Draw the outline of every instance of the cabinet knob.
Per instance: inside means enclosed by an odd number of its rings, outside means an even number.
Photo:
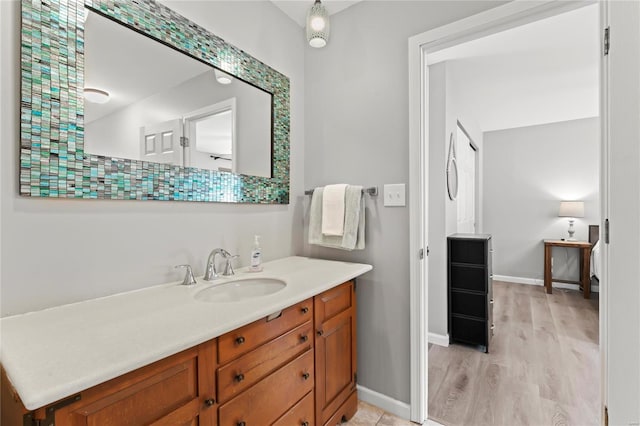
[[[493,330],[495,329],[495,324],[491,324],[491,328],[490,326],[491,330]]]
[[[323,334],[323,330],[318,330],[317,333],[318,336],[322,336]]]
[[[489,303],[492,304],[494,304],[494,300],[492,298]]]
[[[245,377],[242,373],[235,375],[235,381],[239,383],[240,382],[242,382],[245,378]]]
[[[235,339],[236,344],[238,344],[239,345],[244,343],[245,342],[245,338],[242,336],[240,336]]]
[[[246,423],[243,421],[239,421],[238,423],[237,421],[237,426],[246,426]]]
[[[210,407],[214,405],[215,403],[215,399],[211,398],[209,399],[207,399],[204,401],[206,406]]]
[[[302,315],[303,314],[305,314],[309,312],[309,308],[305,306],[306,307],[301,308]]]
[[[306,372],[302,374],[302,378],[305,380],[308,380],[310,376],[311,375],[307,372]]]
[[[302,423],[301,421],[301,426],[309,426],[309,422],[305,421],[303,421]]]
[[[303,335],[301,336],[300,337],[300,341],[304,343],[305,342],[307,342],[308,338],[308,336],[307,335]]]

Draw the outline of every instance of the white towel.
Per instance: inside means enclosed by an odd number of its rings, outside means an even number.
[[[322,204],[322,234],[329,236],[343,236],[344,232],[345,206],[345,194],[347,186],[346,184],[336,184],[324,186]]]
[[[345,211],[344,232],[342,236],[333,236],[323,235],[321,231],[323,188],[316,188],[313,194],[310,209],[310,216],[308,242],[311,244],[346,250],[361,250],[365,248],[365,206],[361,186],[354,186],[348,185],[345,192]]]

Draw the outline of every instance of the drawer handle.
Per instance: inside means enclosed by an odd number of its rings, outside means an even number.
[[[240,373],[235,376],[234,380],[239,383],[240,382],[242,382],[245,378],[244,374]]]
[[[238,423],[237,421],[237,426],[246,426],[246,423],[243,421],[239,421]]]
[[[308,338],[308,336],[307,335],[303,335],[301,336],[300,337],[300,341],[304,343],[305,342],[307,342]]]
[[[215,399],[211,399],[213,398],[209,399],[208,399],[204,401],[206,406],[210,407],[214,405],[215,403]]]
[[[306,372],[302,374],[302,378],[305,380],[308,380],[310,376],[311,375],[307,372]]]
[[[239,345],[243,344],[245,342],[245,338],[242,336],[240,336],[235,339],[236,344]]]
[[[323,330],[318,330],[317,333],[318,336],[322,336],[323,334]]]
[[[301,308],[302,315],[303,314],[305,314],[309,312],[309,308],[305,306],[306,307]]]
[[[301,421],[301,426],[309,426],[309,422],[305,421],[303,421],[302,423]]]

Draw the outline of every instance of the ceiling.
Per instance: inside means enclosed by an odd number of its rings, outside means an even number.
[[[306,15],[308,11],[313,4],[315,0],[271,0],[274,4],[286,14],[300,26],[304,28],[306,21]],[[344,0],[323,0],[322,3],[325,7],[330,15],[337,13],[361,1],[362,0],[352,0],[348,1]]]
[[[520,127],[599,116],[599,62],[600,58],[598,5],[594,4],[576,10],[518,27],[427,55],[429,64],[446,61],[453,77],[453,85],[459,96],[468,104],[481,130],[486,131]]]

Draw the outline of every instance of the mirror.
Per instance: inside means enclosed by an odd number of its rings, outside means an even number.
[[[458,174],[457,163],[455,155],[455,145],[453,136],[452,132],[450,136],[449,146],[449,150],[447,163],[446,170],[447,189],[450,200],[455,200],[457,196],[458,190]]]
[[[84,86],[92,96],[96,91],[109,94],[92,101],[93,97],[85,95],[85,151],[94,154],[259,176],[271,177],[271,94],[266,92],[129,29],[87,9],[84,31],[85,61]]]
[[[289,79],[285,76],[163,5],[150,0],[142,2],[113,2],[109,0],[87,0],[83,3],[54,0],[43,2],[22,1],[20,194],[24,196],[105,199],[165,200],[287,204],[289,200]],[[93,53],[92,22],[113,27],[121,33],[112,56]],[[101,91],[108,91],[111,99],[104,105],[88,103],[83,94],[85,88],[99,89],[90,95],[99,96]],[[119,82],[120,87],[100,78],[102,68]],[[135,70],[143,77],[142,81],[121,72]],[[150,45],[138,48],[133,36]],[[119,95],[131,96],[116,108]],[[184,63],[165,62],[165,54]],[[226,77],[233,82],[225,86],[217,82]],[[187,93],[174,92],[179,86],[187,86]],[[133,58],[142,59],[142,65],[132,66]],[[125,112],[137,111],[138,122]],[[202,80],[206,84],[195,89],[195,80]],[[172,102],[161,104],[159,98],[169,98]],[[92,11],[85,18],[85,6]],[[166,53],[151,53],[160,48]],[[113,40],[119,36],[101,37]]]

